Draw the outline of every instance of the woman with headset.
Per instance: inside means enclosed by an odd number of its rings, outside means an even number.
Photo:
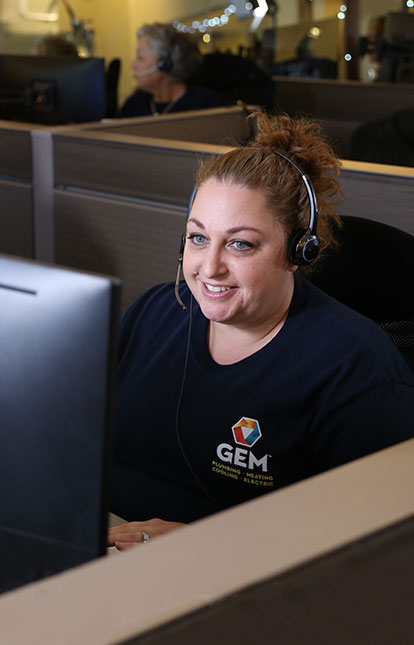
[[[158,23],[150,25],[145,25],[138,29],[136,57],[132,64],[133,73],[138,89],[126,100],[119,113],[119,117],[127,117],[163,114],[167,113],[216,107],[220,104],[219,98],[212,90],[188,84],[188,82],[201,62],[201,56],[196,46],[188,35],[176,31],[171,25]]]
[[[258,114],[256,141],[204,162],[198,172],[181,253],[185,283],[157,285],[131,306],[122,323],[120,372],[114,468],[113,511],[130,522],[110,530],[109,544],[121,549],[142,542],[194,520],[313,475],[412,437],[413,374],[389,338],[377,325],[314,287],[305,277],[332,243],[339,219],[334,208],[341,191],[335,176],[340,164],[314,122],[282,116],[271,119]]]

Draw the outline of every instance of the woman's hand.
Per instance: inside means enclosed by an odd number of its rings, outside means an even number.
[[[168,532],[179,528],[185,526],[185,523],[165,521],[158,518],[154,518],[143,522],[132,522],[126,523],[110,528],[108,534],[108,546],[114,546],[119,550],[123,550],[139,544],[143,544],[153,538]]]

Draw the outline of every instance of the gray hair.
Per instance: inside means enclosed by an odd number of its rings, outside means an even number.
[[[159,61],[171,60],[171,70],[167,73],[173,77],[180,80],[185,81],[189,80],[194,73],[201,62],[201,55],[196,45],[189,35],[178,31],[170,24],[155,23],[142,25],[137,31],[137,38],[147,36],[151,50]]]

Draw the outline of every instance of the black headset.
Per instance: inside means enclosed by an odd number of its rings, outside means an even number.
[[[298,266],[309,265],[317,258],[320,248],[320,242],[317,233],[318,216],[319,212],[315,191],[313,185],[308,177],[297,164],[284,154],[271,148],[259,147],[252,148],[267,150],[289,162],[299,173],[305,186],[308,198],[310,210],[307,228],[302,228],[294,230],[290,236],[288,243],[288,259],[294,264]],[[175,294],[178,301],[182,308],[186,311],[186,307],[179,296],[178,290],[181,268],[186,240],[186,233],[182,233],[180,248],[178,258],[178,267],[175,285]],[[187,209],[187,220],[188,220],[193,204],[196,193],[196,187],[194,187],[191,194]]]
[[[162,59],[157,62],[156,68],[160,71],[168,73],[169,71],[170,73],[173,68],[173,64],[172,53],[173,52],[169,51],[166,56]]]
[[[318,256],[320,249],[320,241],[317,234],[317,229],[319,210],[314,188],[309,178],[295,162],[281,152],[268,148],[263,148],[284,159],[290,163],[299,173],[305,186],[308,198],[310,210],[307,228],[301,228],[293,231],[288,242],[288,258],[294,265],[301,266],[311,264]]]
[[[173,54],[173,50],[175,49],[177,39],[177,35],[175,34],[169,38],[168,49],[167,54],[158,61],[157,66],[157,70],[167,73],[171,72],[174,66]]]

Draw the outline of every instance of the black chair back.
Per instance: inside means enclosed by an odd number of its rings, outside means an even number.
[[[121,59],[112,59],[108,64],[106,71],[106,118],[113,118],[117,116],[118,108],[118,85],[121,67]]]
[[[340,246],[338,250],[328,252],[308,278],[314,284],[340,301],[373,320],[387,331],[414,371],[414,237],[406,232],[383,223],[353,216],[342,216],[343,227],[339,235]]]

